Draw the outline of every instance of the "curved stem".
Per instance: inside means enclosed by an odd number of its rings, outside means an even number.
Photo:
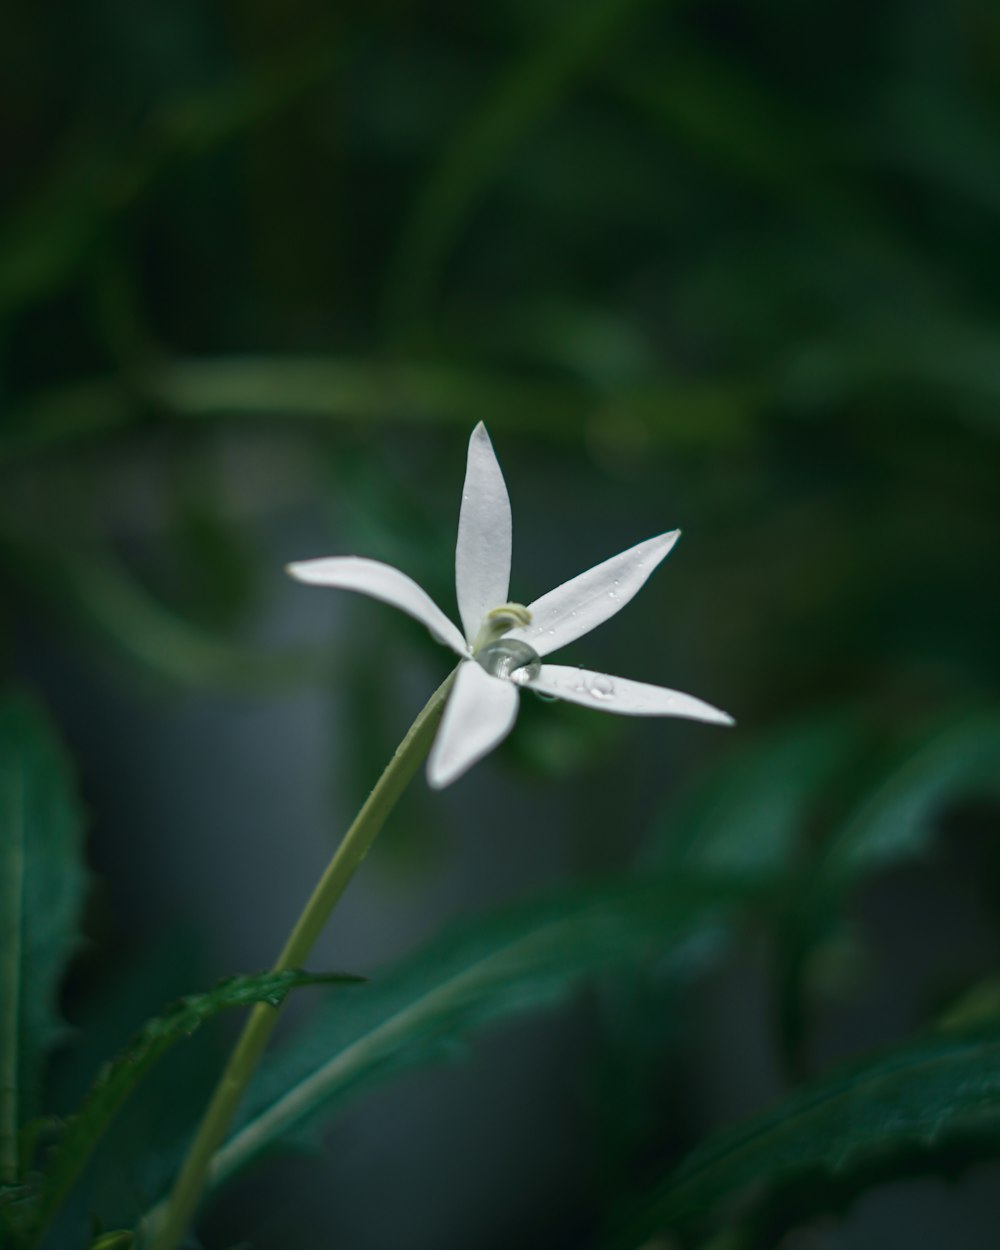
[[[454,671],[431,697],[410,728],[355,819],[313,891],[274,966],[276,972],[299,967],[306,958],[350,880],[368,852],[384,822],[428,752],[454,676]],[[278,1008],[262,1002],[254,1008],[225,1068],[167,1202],[154,1209],[143,1223],[150,1250],[175,1250],[182,1239],[200,1200],[214,1153],[221,1144],[278,1018]]]

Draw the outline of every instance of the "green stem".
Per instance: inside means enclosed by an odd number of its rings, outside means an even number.
[[[274,966],[274,972],[297,968],[305,961],[349,881],[369,851],[384,822],[428,752],[454,676],[454,671],[431,697],[400,744],[341,843],[309,899]],[[278,1008],[261,1002],[253,1010],[222,1075],[166,1204],[153,1210],[143,1223],[150,1250],[174,1250],[183,1238],[200,1199],[209,1171],[212,1157],[221,1144],[243,1094],[255,1070],[278,1017]]]

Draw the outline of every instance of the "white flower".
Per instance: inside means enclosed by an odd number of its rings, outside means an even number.
[[[526,606],[508,602],[512,536],[511,510],[505,483],[485,427],[480,422],[470,438],[456,549],[456,593],[464,635],[413,580],[393,567],[374,560],[349,556],[307,560],[288,565],[288,572],[302,582],[362,592],[397,607],[424,624],[434,637],[462,658],[428,762],[427,775],[431,787],[444,788],[507,737],[517,717],[521,687],[604,711],[643,716],[677,716],[729,726],[733,718],[703,701],[676,691],[570,666],[541,663],[541,658],[591,631],[628,603],[678,540],[678,529],[649,539],[575,577]]]

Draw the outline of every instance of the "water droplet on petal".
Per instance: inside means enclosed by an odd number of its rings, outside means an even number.
[[[614,697],[614,683],[609,677],[602,675],[595,675],[592,679],[589,689],[589,693],[596,699],[605,700]]]
[[[532,688],[532,693],[540,700],[544,702],[557,702],[558,696],[551,694]]]
[[[539,654],[528,644],[519,640],[508,638],[502,638],[481,648],[475,657],[484,670],[498,678],[516,680],[520,685],[538,675],[541,667]]]

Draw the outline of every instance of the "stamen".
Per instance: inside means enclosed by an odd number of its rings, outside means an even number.
[[[512,629],[525,627],[530,624],[532,618],[530,612],[524,605],[515,603],[505,603],[488,611],[484,617],[477,635],[472,644],[472,655],[477,656],[482,649],[500,638]]]

